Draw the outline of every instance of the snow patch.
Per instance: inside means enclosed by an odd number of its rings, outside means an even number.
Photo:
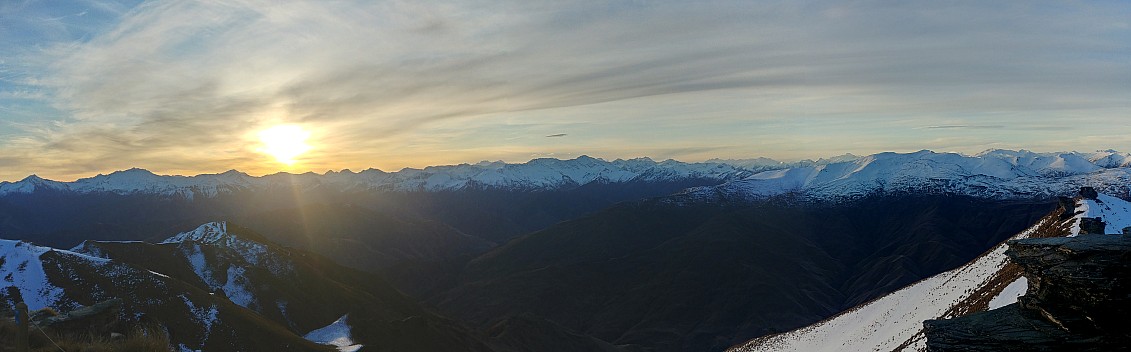
[[[354,352],[360,349],[364,345],[355,344],[352,339],[351,330],[347,322],[348,313],[332,323],[324,327],[312,331],[303,336],[305,339],[319,344],[336,346],[340,352]]]
[[[255,297],[246,287],[250,281],[245,275],[246,270],[242,267],[230,266],[227,272],[227,281],[223,287],[224,292],[230,301],[242,307],[249,308],[251,304],[255,302]]]
[[[218,318],[218,310],[214,305],[210,305],[207,307],[198,307],[186,296],[182,294],[180,296],[188,309],[193,315],[196,321],[199,322],[204,329],[205,340],[207,340],[207,336],[211,334],[212,329]]]
[[[212,289],[214,289],[221,286],[208,266],[207,260],[199,245],[193,245],[182,248],[182,252],[187,259],[195,274],[206,284]]]
[[[988,304],[988,309],[996,309],[1017,302],[1019,297],[1025,294],[1028,287],[1027,280],[1025,277],[1020,277],[1006,286],[1003,291],[993,298],[991,300]]]

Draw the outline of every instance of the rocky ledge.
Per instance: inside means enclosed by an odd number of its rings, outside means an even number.
[[[1021,267],[1028,282],[1027,292],[1016,303],[997,309],[948,320],[929,320],[924,322],[928,352],[963,351],[1131,351],[1131,329],[1127,328],[1131,319],[1131,237],[1119,235],[1082,235],[1075,237],[1037,238],[1010,241],[1006,254]]]

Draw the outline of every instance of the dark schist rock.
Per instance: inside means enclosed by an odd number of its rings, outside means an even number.
[[[1105,234],[1106,224],[1103,219],[1098,217],[1094,218],[1086,217],[1082,217],[1080,220],[1080,235],[1089,234]]]
[[[1131,238],[1119,235],[1082,235],[1075,237],[1038,238],[1010,241],[1006,254],[1021,267],[1028,282],[1027,293],[1016,303],[997,309],[948,320],[929,320],[924,322],[928,351],[1131,351],[1131,279]]]
[[[1081,187],[1079,192],[1080,196],[1086,199],[1095,200],[1098,198],[1098,193],[1094,187],[1087,187]]]

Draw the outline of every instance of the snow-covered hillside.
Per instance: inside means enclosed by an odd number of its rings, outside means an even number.
[[[1075,220],[1071,232],[1073,236],[1078,235],[1080,231],[1081,218],[1097,218],[1102,220],[1105,224],[1105,233],[1121,233],[1122,229],[1131,226],[1131,203],[1115,197],[1105,194],[1099,194],[1095,199],[1082,199],[1077,202]]]
[[[826,159],[785,163],[763,158],[740,160],[711,160],[699,163],[687,163],[670,160],[657,162],[647,158],[607,161],[585,156],[567,160],[544,158],[518,164],[499,162],[438,166],[389,172],[373,169],[356,172],[348,170],[298,174],[283,173],[254,177],[238,171],[190,176],[163,176],[137,168],[66,182],[46,180],[34,175],[17,182],[0,182],[0,196],[44,190],[68,191],[82,193],[149,194],[211,197],[217,194],[242,190],[333,187],[341,190],[436,191],[475,188],[489,188],[528,191],[566,188],[596,182],[615,183],[637,181],[645,182],[702,179],[726,181],[722,186],[691,189],[686,195],[696,199],[723,197],[738,199],[761,198],[793,192],[813,198],[845,198],[881,192],[933,191],[966,194],[994,198],[1016,198],[1064,194],[1086,184],[1114,194],[1126,194],[1131,174],[1131,154],[1108,151],[1089,153],[1037,153],[1026,151],[991,150],[973,156],[925,151],[910,153],[882,153],[861,157],[847,155]]]
[[[63,290],[50,281],[47,274],[44,270],[44,263],[40,258],[52,248],[36,246],[25,242],[8,240],[0,240],[0,284],[0,288],[7,292],[18,292],[30,309],[35,310],[56,305],[63,295]],[[99,265],[103,260],[95,258],[87,258],[71,252],[60,251],[60,254],[89,259],[90,265]]]
[[[170,342],[180,350],[255,350],[326,351],[329,344],[341,351],[356,351],[365,345],[381,350],[410,350],[414,344],[433,345],[426,350],[461,350],[447,347],[476,343],[469,351],[488,351],[464,329],[434,316],[371,274],[342,267],[321,256],[275,244],[248,229],[213,221],[155,244],[143,242],[86,241],[70,250],[54,249],[17,241],[0,240],[0,312],[11,312],[16,301],[24,300],[32,310],[48,307],[64,312],[114,299],[122,301],[120,322],[128,326],[158,321],[169,333]],[[421,336],[434,337],[435,341],[419,341]]]
[[[922,330],[924,320],[958,316],[982,309],[994,309],[1014,302],[1026,291],[1027,281],[1016,271],[1010,271],[1006,254],[1007,245],[1003,242],[990,251],[962,267],[928,278],[816,324],[786,333],[759,338],[733,348],[733,352],[798,351],[922,351],[926,348]],[[1077,197],[1073,216],[1063,220],[1058,214],[1051,214],[1026,230],[1009,239],[1019,239],[1034,236],[1067,235],[1079,233],[1082,217],[1101,217],[1109,221],[1106,233],[1117,233],[1131,217],[1131,202],[1101,194],[1094,200]]]
[[[974,156],[926,151],[905,154],[895,153],[882,153],[854,159],[825,164],[766,171],[716,186],[700,187],[688,190],[679,201],[748,200],[765,198],[785,194],[793,194],[809,200],[828,200],[849,199],[882,193],[923,193],[967,195],[991,199],[1024,199],[1045,198],[1072,193],[1084,186],[1091,186],[1105,193],[1127,195],[1131,184],[1131,171],[1128,154],[1109,151],[1090,153],[1036,153],[1024,151],[991,150]]]

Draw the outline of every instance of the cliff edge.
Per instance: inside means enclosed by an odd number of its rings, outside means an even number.
[[[1131,330],[1126,329],[1131,310],[1131,237],[1119,235],[1099,235],[1093,234],[1073,237],[1035,238],[1010,241],[1006,255],[1020,266],[1029,283],[1027,291],[1017,302],[1001,308],[953,319],[924,321],[928,352],[972,351],[1118,351],[1131,350]]]

